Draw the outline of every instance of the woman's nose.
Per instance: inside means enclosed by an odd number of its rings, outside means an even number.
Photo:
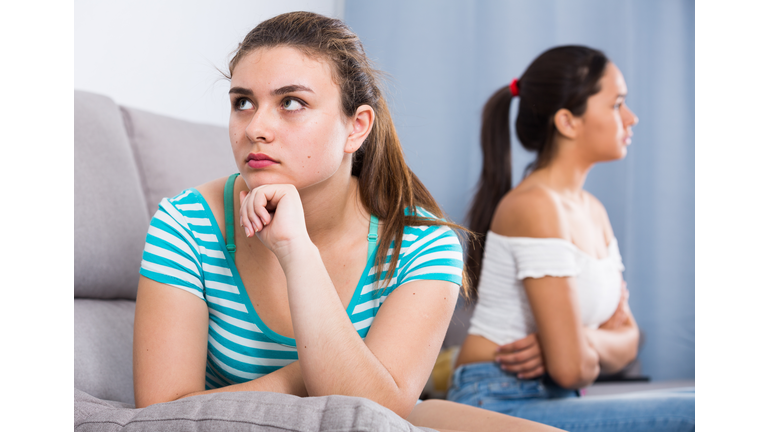
[[[639,119],[629,107],[625,105],[626,109],[625,118],[625,123],[629,126],[634,126],[638,124],[639,120]]]
[[[271,142],[274,138],[273,128],[269,113],[265,112],[260,112],[257,110],[249,122],[245,130],[246,135],[252,142],[261,141],[266,143]]]

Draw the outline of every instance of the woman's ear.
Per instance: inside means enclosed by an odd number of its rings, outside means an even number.
[[[356,111],[354,115],[350,120],[352,126],[346,143],[344,149],[345,153],[354,153],[363,143],[371,131],[375,120],[375,113],[372,107],[368,105],[361,105]]]
[[[581,119],[574,116],[568,109],[562,108],[556,112],[554,116],[554,124],[560,134],[569,139],[575,139],[577,136],[579,131],[579,127],[581,123]]]

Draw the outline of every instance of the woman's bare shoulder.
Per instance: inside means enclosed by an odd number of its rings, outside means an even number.
[[[567,225],[564,219],[559,196],[552,190],[544,186],[535,184],[516,188],[506,194],[498,205],[491,224],[491,231],[501,235],[512,237],[557,238],[567,239]]]
[[[221,177],[223,178],[216,179],[203,184],[196,187],[197,191],[202,195],[217,220],[218,220],[223,213],[224,208],[223,201],[224,188],[228,177]]]
[[[197,186],[196,188],[207,200],[209,196],[213,198],[216,197],[223,197],[223,190],[228,177],[222,177]]]

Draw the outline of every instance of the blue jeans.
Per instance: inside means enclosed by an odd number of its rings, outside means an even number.
[[[514,375],[501,370],[497,364],[489,362],[463,365],[454,372],[447,398],[452,401],[482,408],[542,423],[570,431],[694,431],[695,421],[695,394],[693,389],[685,389],[676,391],[664,390],[647,391],[608,396],[580,397],[577,391],[564,389],[547,377],[529,380],[519,380]]]

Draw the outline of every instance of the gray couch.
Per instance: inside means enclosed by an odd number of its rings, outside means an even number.
[[[107,97],[75,90],[75,154],[74,355],[75,373],[74,420],[75,430],[254,430],[307,431],[430,430],[415,427],[391,411],[367,399],[341,396],[306,398],[263,392],[222,393],[192,397],[139,409],[134,408],[132,373],[132,342],[135,299],[139,268],[146,230],[161,198],[173,196],[183,189],[236,172],[225,128],[187,122],[119,106]]]

